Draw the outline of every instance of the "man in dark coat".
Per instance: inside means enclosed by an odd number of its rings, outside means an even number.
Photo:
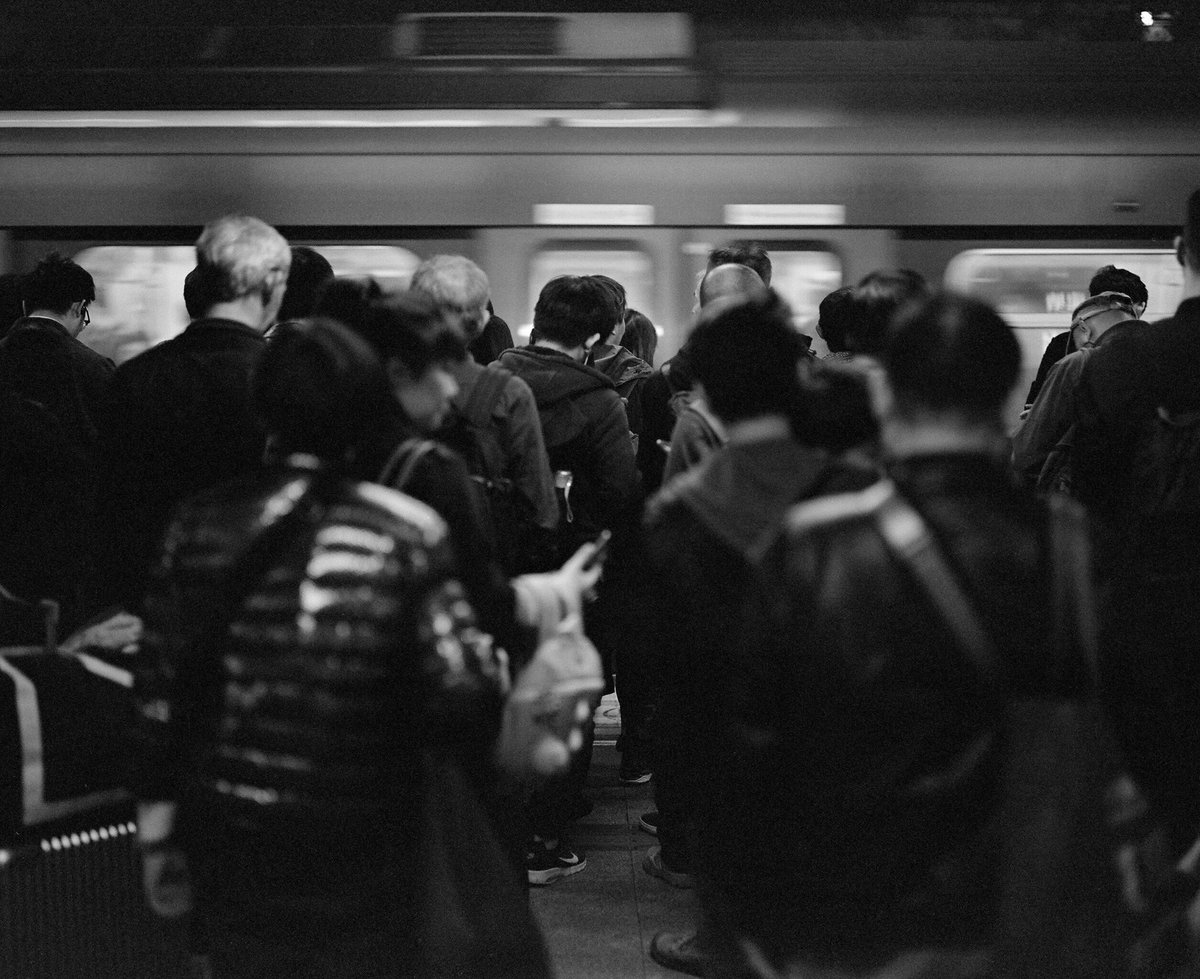
[[[588,350],[612,323],[613,308],[607,289],[589,277],[564,276],[551,280],[542,290],[534,310],[535,345],[506,351],[498,362],[528,384],[536,400],[551,469],[564,474],[559,483],[563,491],[557,549],[563,558],[604,529],[613,530],[614,541],[599,601],[589,610],[585,627],[611,666],[620,633],[618,611],[613,605],[621,591],[619,584],[629,572],[631,534],[636,525],[641,494],[632,439],[622,401],[609,378],[584,363]],[[587,808],[581,794],[590,760],[590,736],[568,777],[557,779],[536,797],[531,813],[534,839],[530,854],[530,882],[540,884],[582,868],[582,858],[561,841],[565,825]]]
[[[789,505],[814,496],[857,489],[874,481],[875,473],[839,464],[823,451],[798,444],[788,424],[800,401],[798,367],[804,352],[786,304],[773,291],[708,305],[687,342],[694,376],[708,404],[729,432],[727,445],[663,488],[648,506],[645,525],[647,604],[656,611],[647,622],[659,697],[654,736],[655,813],[642,817],[643,828],[656,830],[660,845],[647,852],[643,869],[675,886],[691,886],[694,876],[693,846],[711,814],[704,812],[730,744],[723,703],[738,642],[740,609],[748,596],[754,551],[777,527]],[[651,956],[669,967],[698,972],[705,963],[709,937],[703,927],[700,935],[661,933],[652,942]]]
[[[754,974],[853,975],[920,974],[947,976],[1085,976],[1112,974],[1104,946],[1111,928],[1109,872],[1098,824],[1102,796],[1088,698],[1093,649],[1085,534],[1081,511],[1067,503],[1050,509],[1014,486],[1007,471],[1002,412],[1020,371],[1020,348],[1010,328],[984,303],[937,295],[893,319],[881,354],[892,389],[882,425],[890,482],[797,505],[760,565],[730,686],[736,759],[712,806],[717,817],[699,855],[705,906],[730,936],[729,956],[769,962]]]
[[[140,606],[147,572],[172,507],[188,495],[258,467],[262,459],[265,436],[252,408],[250,393],[251,375],[265,347],[264,332],[275,320],[284,294],[290,261],[288,243],[277,231],[256,218],[233,214],[208,224],[197,241],[196,293],[206,314],[192,322],[182,334],[149,350],[121,366],[113,379],[103,433],[105,477],[102,489],[107,530],[97,562],[101,565],[99,602],[121,604],[135,611]]]
[[[1127,758],[1158,816],[1172,831],[1175,857],[1190,847],[1200,815],[1200,787],[1194,774],[1200,761],[1200,716],[1195,709],[1200,683],[1196,651],[1200,644],[1200,449],[1200,190],[1190,196],[1184,229],[1175,242],[1183,279],[1182,301],[1173,317],[1124,333],[1095,350],[1084,366],[1076,400],[1077,433],[1073,450],[1074,490],[1095,516],[1101,544],[1097,560],[1110,588],[1104,606],[1108,656],[1104,672]]]
[[[94,279],[84,268],[54,252],[43,259],[33,271],[23,279],[21,288],[26,315],[12,325],[0,346],[0,382],[25,397],[40,402],[56,415],[73,443],[91,459],[97,446],[97,421],[115,368],[113,362],[85,346],[78,338],[90,321],[88,306],[96,298]]]

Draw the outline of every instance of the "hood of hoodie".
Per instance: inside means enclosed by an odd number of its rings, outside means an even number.
[[[530,346],[506,350],[499,358],[501,365],[512,371],[528,384],[533,391],[539,410],[547,410],[562,402],[574,400],[587,393],[605,389],[615,389],[613,382],[601,372],[578,362],[566,354],[546,347]]]
[[[610,379],[618,389],[636,379],[649,376],[654,370],[651,366],[624,347],[606,344],[593,347],[590,359],[590,365]]]

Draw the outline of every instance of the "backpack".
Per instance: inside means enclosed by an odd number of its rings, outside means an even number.
[[[534,526],[528,506],[524,504],[511,478],[507,477],[509,458],[493,424],[493,411],[514,372],[492,362],[485,367],[462,408],[455,411],[444,433],[446,440],[465,460],[481,511],[487,516],[500,562],[510,574],[521,570],[526,543]]]

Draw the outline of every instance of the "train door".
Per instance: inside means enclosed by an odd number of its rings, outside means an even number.
[[[853,283],[872,270],[895,265],[893,235],[889,230],[824,227],[796,228],[727,226],[719,228],[686,229],[682,234],[679,247],[685,292],[676,302],[692,310],[696,302],[696,290],[710,251],[717,246],[733,241],[753,240],[764,246],[772,261],[772,285],[791,306],[796,327],[813,338],[813,348],[821,356],[828,350],[815,331],[819,303],[824,296],[843,285]],[[674,347],[663,355],[670,356]]]
[[[605,274],[619,281],[626,288],[628,305],[646,314],[661,332],[660,353],[683,328],[686,320],[671,300],[680,287],[677,234],[674,229],[647,227],[589,227],[551,226],[535,228],[489,228],[478,232],[482,264],[489,277],[496,313],[509,322],[517,344],[527,343],[539,290],[553,277],[566,274]],[[669,356],[677,344],[664,355]]]

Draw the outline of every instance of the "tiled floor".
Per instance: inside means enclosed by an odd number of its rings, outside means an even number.
[[[545,933],[558,979],[677,979],[682,975],[657,965],[648,955],[650,939],[660,930],[684,931],[693,929],[697,906],[694,891],[677,889],[645,873],[641,866],[643,854],[656,841],[638,828],[638,815],[653,808],[652,784],[624,787],[618,781],[618,756],[613,743],[620,727],[615,698],[606,697],[597,712],[596,745],[587,793],[596,805],[591,814],[573,825],[570,841],[588,857],[586,870],[545,887],[532,889],[530,901]]]

